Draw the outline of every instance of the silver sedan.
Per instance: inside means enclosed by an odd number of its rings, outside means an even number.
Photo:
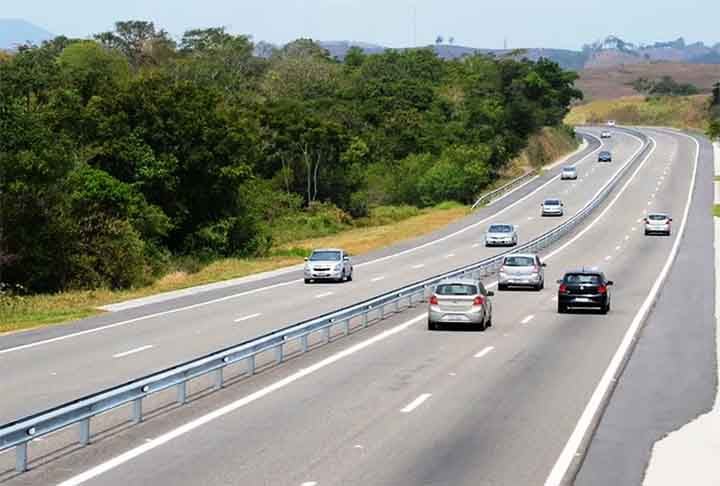
[[[518,244],[518,235],[516,226],[511,224],[493,224],[488,227],[485,237],[485,244],[487,247],[494,246],[514,246]]]
[[[476,326],[483,330],[492,325],[492,304],[489,298],[493,296],[493,292],[487,290],[479,280],[471,279],[449,279],[438,284],[429,300],[428,321],[428,330],[434,330],[442,324],[462,324]]]

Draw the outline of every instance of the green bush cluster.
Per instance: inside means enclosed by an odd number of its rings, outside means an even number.
[[[40,46],[26,46],[0,62],[0,259],[0,282],[23,285],[32,292],[95,287],[123,288],[143,285],[180,261],[201,262],[217,257],[265,255],[278,243],[336,232],[357,220],[391,222],[423,207],[450,200],[467,203],[492,181],[539,127],[559,125],[578,92],[572,85],[576,77],[549,60],[529,61],[478,55],[446,62],[430,50],[420,49],[366,55],[354,48],[341,64],[311,40],[300,39],[279,50],[253,44],[248,37],[231,35],[221,28],[191,30],[177,42],[148,22],[128,21],[88,41],[59,37]]]

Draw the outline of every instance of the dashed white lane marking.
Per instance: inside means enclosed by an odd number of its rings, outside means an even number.
[[[481,244],[480,243],[476,243],[472,245],[472,248],[477,248],[481,246]]]
[[[521,321],[521,324],[526,324],[533,320],[535,316],[534,315],[530,315],[526,317]]]
[[[633,227],[632,226],[631,231],[636,231],[636,229],[637,228]]]
[[[455,257],[455,254],[454,253],[450,253],[444,256],[445,260],[446,259]]]
[[[652,201],[648,201],[647,205],[650,206],[652,203]]]
[[[371,279],[371,282],[377,282],[385,279],[387,277],[383,276],[379,276]]]
[[[334,292],[324,292],[326,293],[322,293],[315,296],[316,299],[319,299],[324,298],[330,296],[334,294]]]
[[[432,394],[428,393],[424,393],[419,396],[414,400],[407,405],[403,409],[399,410],[403,413],[410,413],[432,396]]]
[[[413,269],[419,269],[425,267],[425,264],[418,264],[411,267]]]
[[[457,373],[451,372],[450,371],[449,376],[457,376]]]
[[[301,486],[317,486],[318,483],[314,481],[309,481],[301,483]]]
[[[259,317],[263,314],[259,313],[254,313],[256,314],[253,314],[241,317],[234,320],[234,322],[240,322],[252,319],[258,317]]]
[[[618,251],[621,249],[621,246],[617,245],[619,246],[616,246],[615,250]]]
[[[144,351],[150,349],[154,347],[153,345],[147,345],[116,354],[111,357],[116,358],[120,358],[124,357]]]
[[[534,218],[533,216],[529,216],[527,219],[529,220],[527,221],[530,221],[534,219]]]
[[[609,255],[605,257],[605,261],[608,261],[612,259],[612,256]]]
[[[630,238],[630,235],[625,235],[625,238],[624,238],[627,242]]]
[[[474,355],[474,358],[480,358],[485,356],[494,350],[494,347],[492,346],[488,346],[480,351]]]

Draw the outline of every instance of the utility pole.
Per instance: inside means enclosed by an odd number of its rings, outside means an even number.
[[[508,41],[506,36],[504,39],[503,46],[504,50],[507,50],[508,46]]]

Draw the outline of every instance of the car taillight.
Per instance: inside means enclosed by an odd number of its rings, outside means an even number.
[[[562,293],[566,293],[567,291],[567,286],[563,283],[564,284],[560,284],[559,288],[559,292]]]
[[[481,296],[476,296],[473,302],[473,306],[482,306],[484,303],[484,298]]]
[[[430,298],[429,303],[431,305],[438,305],[438,300],[436,295],[432,295]]]
[[[607,293],[607,286],[605,285],[600,285],[598,288],[598,293],[603,294]]]

